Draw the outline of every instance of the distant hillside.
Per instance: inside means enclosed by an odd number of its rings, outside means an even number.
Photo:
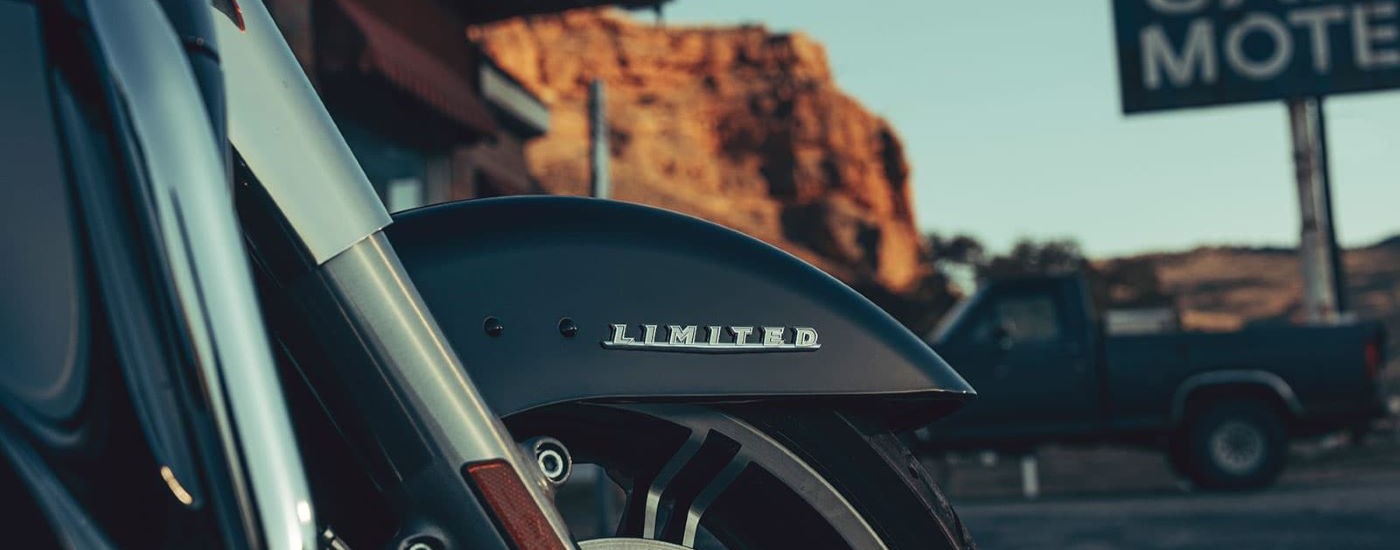
[[[1146,260],[1153,264],[1163,292],[1174,297],[1187,328],[1198,330],[1234,330],[1251,323],[1298,322],[1301,315],[1301,276],[1296,253],[1293,249],[1270,248],[1206,247],[1185,252],[1153,254],[1095,262],[1102,264],[1132,260]],[[1400,237],[1392,237],[1369,247],[1347,250],[1344,254],[1349,303],[1359,317],[1384,321],[1391,334],[1400,335]]]

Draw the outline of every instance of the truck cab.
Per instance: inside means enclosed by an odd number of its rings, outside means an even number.
[[[1019,279],[999,282],[953,310],[935,333],[933,346],[979,393],[979,398],[966,406],[946,428],[951,431],[1014,445],[1018,441],[1071,436],[1100,430],[1104,413],[1096,367],[1096,326],[1084,312],[1090,307],[1082,278],[1065,276]]]

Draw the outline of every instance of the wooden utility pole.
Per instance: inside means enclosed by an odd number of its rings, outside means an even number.
[[[590,195],[599,198],[611,198],[611,188],[609,174],[609,155],[607,139],[607,130],[604,86],[601,80],[594,78],[590,84],[588,98],[590,174]]]

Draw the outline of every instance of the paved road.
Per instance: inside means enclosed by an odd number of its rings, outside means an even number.
[[[1171,491],[1088,497],[1066,497],[1036,501],[954,502],[957,509],[981,547],[990,550],[1030,548],[1099,550],[1103,549],[1226,548],[1233,550],[1266,549],[1289,549],[1400,548],[1400,470],[1352,471],[1343,476],[1286,481],[1278,487],[1261,492],[1238,494],[1195,494]]]

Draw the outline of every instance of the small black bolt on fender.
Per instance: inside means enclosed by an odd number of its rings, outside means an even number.
[[[483,325],[483,329],[487,335],[493,338],[498,337],[503,333],[504,327],[500,320],[492,315],[485,318]]]
[[[558,329],[561,335],[567,338],[572,338],[578,333],[578,325],[570,317],[565,317],[560,319],[558,326]]]

